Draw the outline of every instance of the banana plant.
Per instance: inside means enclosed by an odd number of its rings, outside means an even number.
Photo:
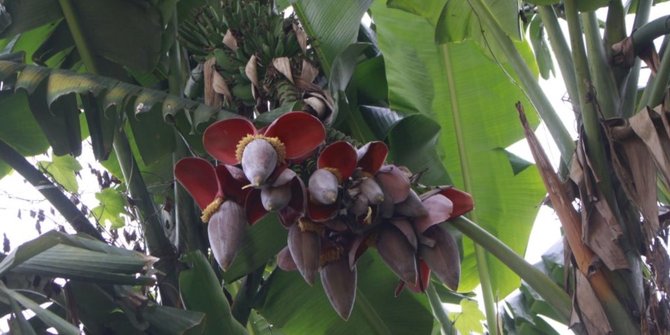
[[[668,198],[667,88],[670,57],[650,46],[653,39],[667,33],[667,19],[646,23],[652,1],[529,1],[409,1],[223,0],[162,1],[7,0],[0,9],[0,104],[7,122],[0,124],[0,174],[15,169],[43,192],[75,230],[99,241],[49,234],[43,238],[63,241],[22,263],[11,257],[0,263],[0,271],[30,271],[66,278],[67,305],[61,296],[27,296],[7,283],[0,289],[13,329],[32,334],[50,326],[69,334],[82,324],[88,332],[159,333],[351,333],[403,334],[478,330],[482,313],[476,312],[470,291],[481,284],[488,333],[551,332],[536,312],[570,325],[579,333],[647,333],[667,331],[667,305],[667,225],[662,213]],[[46,152],[77,157],[88,134],[95,155],[122,184],[115,190],[139,224],[148,259],[160,258],[151,277],[131,276],[142,269],[110,266],[104,279],[76,261],[103,257],[95,252],[131,257],[106,245],[114,239],[97,217],[86,217],[67,197],[75,188],[62,186],[23,157]],[[536,268],[522,260],[533,220],[546,192],[562,223],[566,237],[565,281],[555,281],[555,258]],[[536,80],[548,74],[551,56],[556,58],[578,121],[580,137],[574,142]],[[531,133],[540,120],[545,122],[560,151],[567,184],[547,164]],[[531,145],[538,167],[505,149],[525,137]],[[640,60],[647,62],[654,73],[641,96],[636,95]],[[521,296],[505,301],[511,314],[496,314],[497,303],[521,285]],[[156,277],[158,292],[146,295],[122,285],[152,285]],[[628,11],[636,15],[634,34],[626,36],[623,17]],[[448,300],[463,305],[461,314],[447,312],[441,303]],[[607,5],[607,20],[599,22],[594,11]],[[165,233],[165,221],[177,225],[175,238]],[[33,309],[39,319],[23,317],[23,308]],[[559,30],[559,20],[567,21],[568,35]],[[38,306],[48,299],[54,303],[45,309]],[[16,250],[34,250],[34,242]],[[579,197],[580,208],[571,205]]]

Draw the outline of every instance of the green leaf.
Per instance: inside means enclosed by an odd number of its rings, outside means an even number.
[[[175,145],[175,136],[174,129],[163,121],[160,105],[142,112],[134,113],[130,109],[128,112],[128,120],[129,127],[126,127],[126,134],[129,135],[129,141],[134,142],[144,165],[150,165],[156,162],[166,155],[174,151]],[[142,102],[137,102],[138,106],[142,105]],[[130,136],[131,132],[132,129],[132,136]],[[137,110],[141,107],[137,107]]]
[[[204,255],[200,251],[196,251],[185,254],[182,258],[182,262],[186,263],[191,268],[181,271],[179,275],[179,284],[181,296],[185,305],[189,310],[203,312],[205,316],[203,327],[203,334],[246,334],[244,327],[237,322],[232,316],[230,306],[219,281]]]
[[[504,148],[524,137],[513,105],[519,100],[526,106],[530,106],[520,89],[510,81],[509,68],[504,70],[472,41],[457,43],[435,44],[433,26],[423,18],[406,12],[387,8],[382,2],[376,2],[372,9],[377,29],[380,48],[384,54],[389,93],[390,107],[401,114],[419,113],[435,122],[441,129],[436,145],[436,150],[454,185],[472,194],[476,208],[471,214],[474,220],[520,254],[524,253],[534,218],[545,190],[535,169],[526,169],[515,176],[507,156],[495,148]],[[488,261],[495,296],[502,298],[520,285],[518,277],[489,254]],[[463,258],[460,291],[470,291],[479,283],[473,244],[466,238],[463,242]],[[428,137],[428,133],[437,131],[435,126],[427,128],[407,128],[405,142],[414,136]],[[517,46],[530,65],[534,62],[526,43]],[[528,113],[533,123],[537,123],[536,113]]]
[[[292,5],[308,35],[312,40],[313,45],[319,58],[322,63],[322,67],[328,75],[336,56],[340,54],[350,44],[355,42],[357,38],[360,22],[363,15],[371,4],[372,0],[351,0],[331,1],[309,0],[293,0]]]
[[[99,241],[76,236],[71,236],[55,231],[50,231],[31,241],[27,242],[15,249],[5,258],[0,263],[0,275],[10,271],[18,273],[28,273],[72,279],[95,281],[102,283],[112,283],[133,285],[153,283],[153,279],[149,277],[136,275],[154,262],[154,258],[132,251],[113,247]]]
[[[47,161],[40,161],[37,163],[40,168],[44,170],[58,183],[71,193],[78,193],[78,183],[76,177],[76,175],[82,168],[78,161],[73,157],[68,155],[62,156],[56,156],[54,155],[51,162]]]
[[[355,70],[352,80],[357,89],[358,103],[362,105],[384,105],[388,98],[388,86],[386,80],[384,69],[384,59],[381,55],[373,58],[365,60],[359,63]]]
[[[101,203],[90,211],[96,220],[102,223],[109,222],[112,229],[117,229],[122,227],[126,224],[122,214],[128,214],[125,209],[126,203],[124,196],[116,189],[107,188],[95,194],[96,199]]]
[[[544,35],[544,30],[541,19],[539,15],[534,15],[529,26],[529,36],[540,73],[543,79],[548,79],[550,75],[554,73],[553,63],[550,50]]]
[[[451,181],[441,161],[435,150],[440,131],[440,127],[434,120],[421,114],[414,114],[406,117],[395,124],[391,129],[388,136],[388,141],[390,149],[389,155],[389,159],[396,164],[406,166],[415,173],[423,173],[421,182],[431,185],[437,185],[450,184]]]
[[[236,334],[231,332],[221,333],[213,333],[201,332],[199,327],[203,320],[204,316],[202,313],[168,306],[164,306],[156,304],[151,304],[142,310],[142,315],[151,325],[149,333],[172,335],[199,334]]]
[[[22,309],[16,301],[15,299],[10,298],[10,304],[13,312],[13,316],[9,319],[10,330],[12,334],[25,335],[37,335],[33,328],[28,322],[25,317]]]
[[[223,275],[225,282],[232,282],[249,273],[257,269],[275,257],[278,252],[286,245],[287,237],[287,231],[280,222],[276,214],[270,213],[248,229],[246,234],[242,243],[242,247],[238,252],[234,261],[228,270]]]
[[[80,334],[79,329],[58,316],[52,312],[39,306],[39,305],[18,292],[7,288],[4,284],[0,284],[0,291],[11,299],[17,301],[18,303],[34,312],[42,321],[58,330],[60,334],[67,334],[76,335]]]
[[[27,97],[25,93],[18,93],[12,94],[8,92],[0,92],[0,117],[4,120],[0,124],[0,140],[6,142],[24,156],[31,156],[43,153],[48,149],[49,144],[46,138],[40,129],[35,119],[28,109]],[[11,168],[3,162],[0,162],[0,179],[12,170]]]
[[[286,272],[276,269],[267,281],[264,301],[257,309],[269,322],[286,334],[328,334],[332,335],[345,334],[429,334],[433,326],[433,318],[424,295],[414,294],[406,290],[394,298],[394,291],[399,281],[390,271],[376,253],[369,251],[358,260],[358,283],[357,294],[352,314],[348,321],[343,321],[332,308],[320,284],[316,283],[311,288],[297,272]]]
[[[78,306],[85,306],[85,308],[79,308],[78,315],[87,332],[94,334],[101,334],[108,333],[134,335],[145,334],[144,330],[149,326],[140,322],[133,313],[129,313],[118,304],[113,295],[106,291],[96,284],[77,281],[71,281],[66,284],[66,288],[70,293]]]
[[[467,1],[430,0],[421,2],[406,0],[388,0],[388,7],[402,10],[425,18],[436,30],[435,38],[439,43],[454,42],[459,42],[469,38],[473,38],[485,46],[485,41],[481,33],[481,26],[478,18]],[[483,0],[484,4],[496,15],[496,19],[503,30],[508,36],[516,40],[520,40],[521,36],[519,16],[519,2],[515,0]]]
[[[11,15],[12,21],[11,25],[0,33],[0,38],[5,38],[13,36],[19,33],[33,29],[58,19],[62,17],[62,13],[60,7],[56,1],[34,0],[23,0],[19,1],[7,1],[3,4],[7,7],[7,12]]]
[[[533,166],[534,164],[522,158],[503,148],[496,148],[496,150],[506,155],[511,167],[514,174],[515,175],[519,174],[527,168]]]
[[[479,333],[485,333],[481,322],[486,319],[484,313],[480,310],[476,301],[465,299],[460,301],[461,312],[457,313],[450,313],[449,317],[454,321],[454,325],[461,334],[471,334],[472,332]]]

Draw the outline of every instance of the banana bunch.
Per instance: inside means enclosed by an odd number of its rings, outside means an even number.
[[[322,79],[312,51],[308,46],[307,37],[295,16],[284,17],[284,14],[275,10],[272,1],[262,0],[225,0],[219,9],[209,7],[199,9],[180,29],[180,37],[197,62],[202,64],[202,79],[204,83],[204,100],[206,104],[235,111],[239,114],[253,119],[261,114],[280,107],[290,105],[292,110],[305,110],[324,120],[332,110],[332,97],[315,81]],[[192,75],[190,80],[194,80],[198,75]]]

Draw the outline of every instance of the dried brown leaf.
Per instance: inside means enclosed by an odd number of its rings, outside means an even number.
[[[593,251],[584,244],[581,239],[581,221],[579,215],[572,205],[572,200],[566,187],[560,180],[554,171],[549,160],[541,146],[537,138],[529,125],[520,103],[518,103],[517,107],[522,125],[523,125],[526,137],[537,166],[549,195],[550,199],[563,228],[570,247],[575,257],[578,268],[585,274],[588,274],[595,258]]]
[[[222,105],[222,100],[220,95],[215,92],[214,87],[214,73],[218,72],[215,70],[216,59],[213,57],[206,60],[204,64],[203,72],[204,82],[204,100],[206,105],[215,107],[216,108],[220,108]]]
[[[574,302],[579,311],[579,315],[582,322],[590,335],[610,334],[612,333],[612,329],[605,313],[589,281],[584,275],[579,272],[575,272],[576,278],[576,295],[574,298]],[[571,324],[574,320],[574,319],[571,320]]]
[[[223,95],[227,103],[231,103],[233,99],[232,94],[225,80],[218,71],[214,71],[212,78],[212,89],[217,93]]]
[[[647,108],[641,111],[629,119],[630,125],[633,130],[645,144],[663,178],[666,185],[670,185],[670,139],[665,131],[662,127],[656,127],[652,118],[652,113],[655,114],[653,110]]]
[[[278,57],[280,58],[275,58],[272,60],[272,64],[275,68],[279,72],[285,76],[291,83],[294,83],[293,78],[290,62],[289,58],[287,57]]]
[[[237,40],[234,36],[231,30],[229,30],[231,29],[227,30],[223,38],[223,44],[225,45],[233,51],[236,51],[238,48]]]
[[[614,170],[623,187],[629,199],[633,202],[644,218],[644,223],[642,227],[646,240],[650,243],[653,237],[659,229],[657,198],[656,175],[656,168],[653,160],[642,141],[635,135],[627,124],[623,126],[613,127],[609,129],[618,128],[617,132],[628,134],[620,138],[615,138],[610,130],[608,136],[610,139],[610,153],[612,158]]]
[[[292,28],[293,26],[293,31],[295,32],[297,40],[303,52],[303,53],[307,52],[307,43],[308,39],[307,35],[302,27],[297,23],[293,23]]]
[[[319,73],[319,70],[307,60],[303,60],[302,63],[300,78],[305,82],[307,83],[311,83],[315,80]]]
[[[259,87],[257,68],[258,66],[258,59],[256,55],[252,55],[245,66],[245,74],[255,87]]]
[[[589,234],[585,238],[586,244],[595,252],[609,270],[625,269],[629,269],[629,264],[619,243],[619,238],[622,234],[620,227],[615,218],[606,200],[602,198],[593,204],[589,211],[585,208],[582,209],[582,213],[587,213],[588,219],[584,224],[589,226]]]

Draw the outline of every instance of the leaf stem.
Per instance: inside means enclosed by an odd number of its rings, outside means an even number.
[[[576,115],[581,114],[578,98],[578,91],[576,77],[574,71],[574,66],[570,50],[557,18],[556,14],[552,6],[538,6],[537,9],[548,35],[551,48],[559,66],[568,94],[571,98],[570,101]]]
[[[436,290],[433,283],[430,283],[427,289],[426,293],[431,307],[434,315],[438,320],[440,322],[443,334],[448,335],[456,335],[451,321],[448,316]]]
[[[635,58],[634,64],[631,68],[621,95],[622,95],[622,117],[626,118],[635,114],[639,109],[635,110],[636,106],[639,74],[641,65],[641,61],[639,58]],[[635,31],[648,22],[652,4],[652,0],[639,0],[637,9],[632,29]]]
[[[82,61],[89,71],[96,74],[100,73],[99,69],[95,61],[92,51],[92,49],[88,43],[88,41],[84,35],[83,30],[76,14],[71,0],[58,0],[66,22],[74,40],[76,48],[80,55]]]
[[[653,108],[654,107],[661,103],[667,91],[668,82],[670,78],[670,52],[666,51],[662,56],[661,63],[659,69],[654,78],[647,103],[647,105]],[[670,35],[666,35],[666,39],[670,39]],[[668,21],[670,22],[670,17]]]
[[[596,96],[599,104],[602,115],[606,118],[612,118],[620,115],[619,104],[619,92],[615,83],[614,78],[608,63],[595,11],[580,14],[584,24],[584,32],[588,54],[588,64],[593,75]]]
[[[493,14],[488,7],[484,4],[482,0],[468,0],[471,6],[487,30],[494,38],[489,41],[497,41],[512,67],[517,74],[520,82],[530,100],[535,107],[546,124],[561,153],[562,160],[568,167],[574,151],[575,145],[569,133],[563,124],[546,95],[539,85],[537,79],[519,53],[510,37],[506,35],[495,19]]]
[[[0,139],[0,160],[4,161],[20,174],[38,190],[59,212],[72,226],[77,232],[87,234],[101,241],[105,241],[100,232],[96,228],[65,194],[43,174],[31,164],[18,152],[5,142]]]
[[[499,334],[497,323],[497,319],[496,304],[491,281],[491,276],[489,270],[489,264],[486,255],[486,250],[480,245],[476,243],[475,246],[475,250],[476,260],[481,286],[487,323],[489,334]]]
[[[569,322],[572,308],[572,304],[569,296],[545,274],[527,262],[494,236],[467,218],[463,217],[459,217],[450,222],[451,224],[465,235],[484,248],[497,258],[518,275],[553,307],[561,319],[557,321],[567,324]]]

